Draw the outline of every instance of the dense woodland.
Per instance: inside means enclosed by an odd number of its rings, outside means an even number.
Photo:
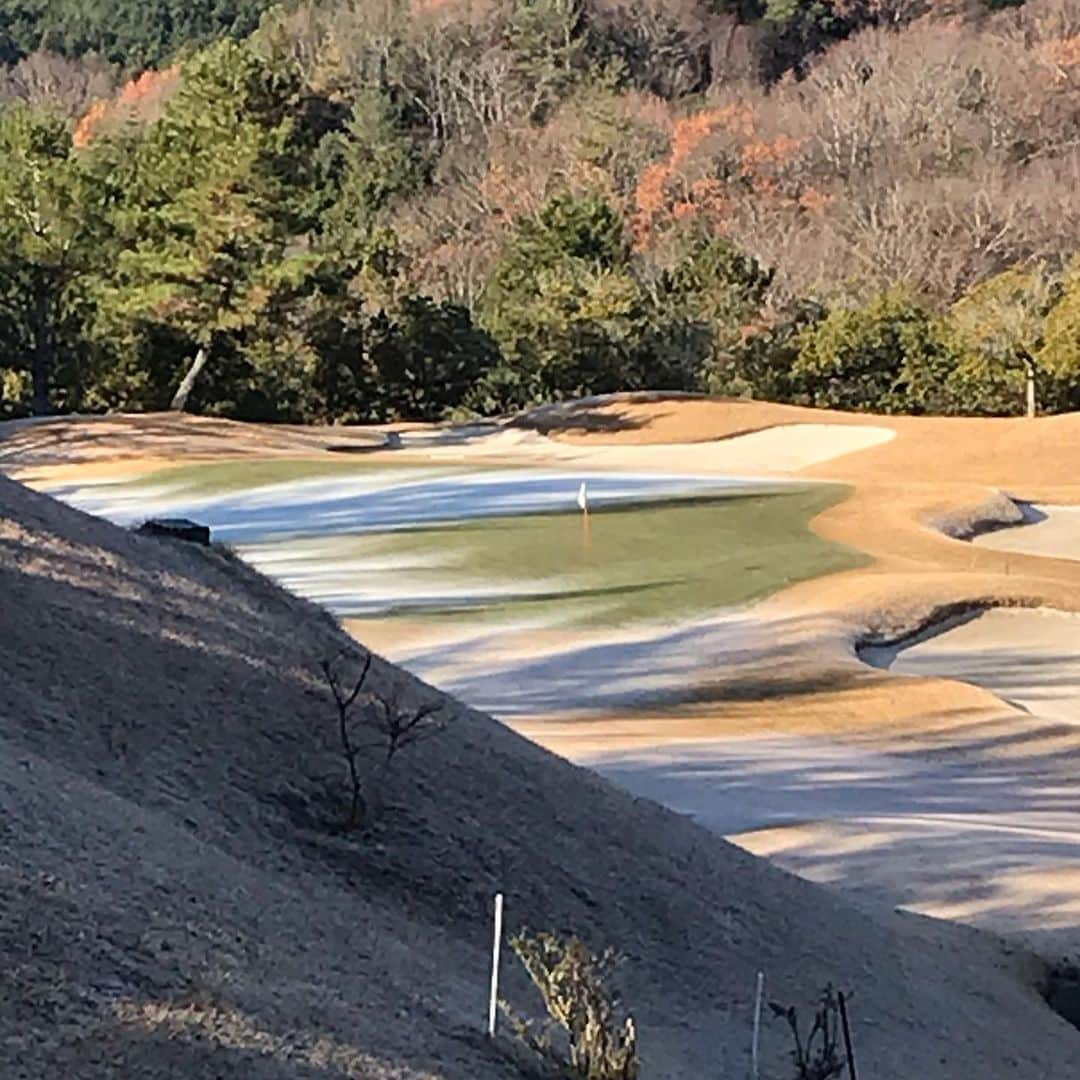
[[[1016,7],[956,0],[332,0],[271,7],[259,0],[0,0],[0,416],[52,411],[165,408],[177,398],[193,410],[252,419],[351,421],[502,413],[536,401],[640,387],[696,390],[859,409],[993,414],[1023,411],[1025,372],[1034,370],[1041,409],[1080,409],[1080,0],[1032,0]]]

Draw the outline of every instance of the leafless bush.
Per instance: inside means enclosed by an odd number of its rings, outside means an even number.
[[[110,98],[116,89],[117,72],[110,64],[92,54],[77,60],[40,50],[27,56],[9,68],[0,70],[0,104],[11,102],[25,104],[34,109],[58,112],[70,118],[80,117],[93,102]]]
[[[812,1023],[804,1035],[800,1027],[797,1009],[793,1006],[783,1006],[770,1001],[769,1007],[775,1017],[783,1019],[788,1025],[794,1044],[791,1054],[795,1067],[795,1080],[827,1080],[840,1076],[849,1063],[841,1046],[842,1020],[840,998],[830,984],[823,991],[816,1006]]]
[[[542,996],[550,1019],[541,1024],[519,1018],[505,1002],[500,1003],[520,1039],[539,1059],[544,1066],[572,1080],[637,1080],[639,1069],[636,1028],[632,1016],[617,1020],[619,1004],[606,982],[618,959],[610,949],[597,958],[576,936],[565,940],[553,933],[531,935],[525,930],[511,938],[510,944]]]
[[[349,807],[344,826],[346,830],[356,829],[381,801],[382,783],[395,757],[401,750],[442,732],[446,725],[442,702],[436,701],[412,705],[406,703],[401,689],[396,686],[387,691],[375,691],[368,684],[373,658],[369,651],[356,656],[344,651],[335,658],[321,661],[319,667],[333,699],[340,752],[346,765]]]
[[[610,48],[625,62],[627,73],[635,85],[669,99],[706,90],[712,81],[712,38],[719,20],[698,0],[593,0],[588,15],[594,31],[605,36]]]

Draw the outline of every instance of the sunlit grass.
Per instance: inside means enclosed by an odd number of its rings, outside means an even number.
[[[778,491],[660,502],[592,513],[586,518],[577,513],[540,514],[482,519],[442,526],[329,541],[318,559],[323,568],[337,559],[395,559],[398,569],[387,573],[383,614],[433,618],[479,617],[500,619],[551,615],[577,625],[611,625],[688,617],[758,599],[795,582],[865,564],[868,558],[853,549],[819,538],[808,529],[811,518],[843,498],[848,489],[840,485],[815,485]],[[461,590],[466,599],[427,603],[423,598]],[[504,594],[485,599],[480,583]],[[366,590],[382,591],[379,580],[363,582]],[[402,601],[395,601],[395,578],[401,581]]]
[[[375,471],[408,468],[439,475],[483,471],[475,466],[468,467],[418,464],[405,461],[373,461],[361,455],[346,455],[311,458],[296,458],[240,459],[206,462],[161,469],[135,476],[125,482],[131,486],[162,487],[183,495],[198,497],[237,492],[270,485],[305,480],[331,479],[370,474]]]

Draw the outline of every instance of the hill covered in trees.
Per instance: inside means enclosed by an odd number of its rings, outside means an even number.
[[[166,407],[188,371],[192,409],[252,419],[362,420],[503,411],[541,400],[640,387],[696,390],[859,409],[991,413],[1021,411],[1026,373],[1034,370],[1042,408],[1080,408],[1080,0],[1031,0],[1019,7],[912,0],[771,0],[765,5],[694,0],[337,0],[263,9],[258,1],[182,6],[0,3],[0,382],[0,411]]]

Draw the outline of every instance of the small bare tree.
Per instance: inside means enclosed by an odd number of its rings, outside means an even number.
[[[337,714],[340,747],[346,762],[350,786],[350,807],[346,823],[346,829],[354,829],[359,822],[362,802],[362,787],[357,762],[361,747],[354,740],[351,712],[364,686],[372,665],[372,655],[369,651],[365,656],[358,677],[352,681],[352,689],[346,689],[337,671],[337,666],[343,658],[343,653],[333,660],[320,661],[320,668],[332,694]]]
[[[841,1046],[842,1018],[839,997],[830,984],[823,990],[816,1007],[812,1024],[804,1036],[800,1028],[796,1006],[783,1006],[770,1001],[769,1006],[774,1016],[785,1020],[791,1032],[794,1044],[791,1054],[795,1067],[795,1080],[830,1080],[841,1075],[848,1064],[848,1059]]]
[[[349,791],[349,808],[345,824],[347,830],[357,828],[370,805],[379,803],[382,782],[394,759],[401,750],[442,732],[447,722],[441,700],[411,706],[404,702],[400,687],[395,687],[388,693],[371,689],[368,684],[374,658],[369,651],[363,651],[357,675],[345,677],[343,669],[351,657],[346,649],[332,659],[320,661],[319,666],[334,702],[340,751],[346,763]],[[367,760],[373,759],[373,766],[366,771],[361,769],[361,755],[366,753]]]

